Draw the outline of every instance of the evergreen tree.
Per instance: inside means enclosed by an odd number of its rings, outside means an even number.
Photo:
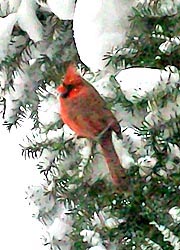
[[[99,250],[120,249],[180,249],[180,234],[179,230],[180,214],[179,194],[180,190],[180,120],[179,59],[180,52],[179,45],[179,23],[180,13],[177,1],[151,1],[137,4],[129,18],[131,25],[129,34],[124,45],[106,53],[105,58],[107,65],[102,72],[94,73],[80,60],[73,36],[73,21],[58,17],[58,4],[32,0],[28,2],[23,1],[1,2],[1,13],[0,26],[2,26],[0,49],[0,70],[1,74],[0,91],[1,112],[4,119],[4,124],[10,131],[13,126],[23,125],[23,118],[32,119],[34,124],[31,135],[27,136],[22,147],[22,156],[27,157],[38,158],[38,167],[45,179],[44,186],[28,188],[28,196],[30,203],[34,204],[36,211],[35,216],[44,224],[44,244],[49,249]],[[117,152],[121,159],[123,167],[127,169],[127,174],[130,178],[130,189],[126,192],[121,192],[112,186],[105,169],[105,162],[97,145],[91,145],[85,138],[75,139],[71,130],[61,122],[59,115],[59,108],[56,90],[62,79],[67,65],[72,61],[76,62],[81,72],[85,72],[84,77],[94,85],[103,94],[109,106],[121,120],[123,140],[119,142],[113,134],[113,139]],[[28,19],[24,10],[26,8],[30,14]]]

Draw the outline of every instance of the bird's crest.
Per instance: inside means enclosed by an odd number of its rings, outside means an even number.
[[[74,64],[73,63],[69,65],[66,71],[66,74],[65,74],[63,83],[66,85],[75,85],[81,82],[82,80],[81,76],[78,74],[76,68]]]

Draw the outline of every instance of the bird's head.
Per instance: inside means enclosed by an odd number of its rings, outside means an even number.
[[[67,97],[69,93],[72,89],[77,88],[77,86],[82,84],[83,82],[81,77],[77,72],[76,68],[74,64],[70,64],[67,69],[62,83],[57,89],[57,90],[61,95],[63,97]]]

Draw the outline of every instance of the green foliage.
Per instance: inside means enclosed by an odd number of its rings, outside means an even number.
[[[153,167],[151,173],[144,177],[139,174],[140,165],[137,160],[137,155],[129,150],[130,154],[135,161],[127,172],[130,179],[130,191],[123,193],[104,180],[98,180],[93,183],[89,183],[89,169],[93,163],[91,157],[88,161],[88,165],[84,167],[84,178],[80,174],[82,170],[79,165],[82,161],[80,154],[75,150],[74,142],[65,140],[62,133],[62,139],[36,141],[36,134],[32,139],[28,137],[28,146],[22,146],[22,154],[25,158],[29,157],[36,158],[42,157],[44,150],[57,153],[45,167],[41,162],[37,165],[49,182],[54,181],[54,191],[57,201],[64,202],[70,211],[74,221],[73,230],[70,236],[74,243],[72,250],[87,249],[91,244],[84,242],[80,233],[83,229],[92,230],[99,233],[104,245],[108,248],[108,244],[114,244],[117,250],[126,249],[142,249],[142,245],[147,246],[146,238],[155,242],[164,250],[173,249],[171,242],[165,240],[162,233],[152,222],[163,225],[180,238],[179,224],[173,221],[168,212],[173,206],[180,206],[179,197],[180,162],[178,157],[171,159],[171,164],[177,166],[174,172],[169,171],[166,178],[159,175],[159,170],[165,170],[171,151],[170,145],[180,146],[180,118],[178,112],[172,110],[172,115],[170,119],[166,119],[160,111],[167,106],[169,102],[174,103],[178,108],[179,82],[173,88],[168,86],[163,90],[151,93],[140,99],[137,97],[136,102],[130,102],[118,86],[116,98],[112,101],[112,105],[119,103],[124,110],[130,113],[144,111],[144,120],[140,126],[134,126],[135,132],[145,140],[145,150],[158,160]],[[79,60],[73,39],[72,26],[72,21],[61,21],[53,15],[48,13],[42,13],[38,9],[38,16],[46,29],[48,27],[45,37],[46,46],[53,51],[51,58],[45,53],[41,53],[34,65],[29,68],[29,75],[33,80],[33,90],[28,90],[23,94],[28,97],[18,102],[13,122],[6,121],[5,124],[9,130],[14,125],[18,125],[30,111],[29,117],[34,121],[34,129],[47,136],[49,131],[56,131],[60,126],[60,122],[51,124],[45,127],[39,121],[38,110],[41,100],[46,100],[50,95],[47,87],[57,86],[63,77],[67,64],[71,61],[79,62]],[[116,69],[124,62],[126,66],[134,66],[162,68],[167,65],[174,65],[179,69],[180,46],[175,48],[170,55],[160,52],[159,47],[167,38],[179,35],[180,10],[173,16],[162,15],[157,6],[141,7],[134,9],[134,15],[130,17],[132,24],[132,29],[127,40],[126,46],[132,49],[131,55],[119,55],[119,51],[105,55],[111,65]],[[36,46],[19,28],[13,31],[12,43],[16,47],[15,39],[21,35],[25,36],[25,41],[18,48],[16,54],[9,55],[1,62],[0,69],[6,71],[10,85],[5,91],[13,88],[15,71],[22,72],[22,64],[28,64],[28,60],[32,58],[32,52]],[[105,223],[109,217],[118,221],[117,226],[109,226]],[[72,159],[75,153],[75,159],[66,170],[62,167],[66,160]],[[149,123],[145,118],[149,112],[155,113],[156,118]],[[2,112],[4,117],[6,110],[6,99],[1,96]],[[92,220],[96,212],[101,221],[93,226]],[[36,70],[40,71],[35,81],[33,77]],[[102,211],[108,218],[100,218]],[[117,86],[113,75],[111,81]],[[31,92],[35,93],[31,99]],[[161,33],[157,27],[161,27]],[[148,249],[154,249],[150,245]],[[164,37],[159,39],[158,35]]]
[[[105,241],[114,242],[119,245],[119,249],[131,249],[132,246],[140,247],[144,240],[144,237],[149,238],[156,242],[164,249],[172,249],[168,243],[164,241],[162,235],[155,226],[151,225],[151,221],[155,221],[160,225],[166,224],[170,230],[174,231],[176,235],[180,237],[179,231],[177,229],[177,225],[173,223],[171,218],[168,214],[168,208],[173,206],[179,203],[179,192],[177,180],[180,176],[179,174],[166,180],[160,177],[156,177],[149,182],[142,181],[135,167],[135,170],[128,174],[131,176],[131,192],[126,194],[120,193],[113,187],[103,181],[98,181],[92,185],[90,185],[82,180],[80,181],[77,175],[70,178],[66,182],[62,179],[57,180],[58,191],[60,200],[69,201],[69,209],[73,200],[73,204],[72,215],[75,222],[73,226],[74,229],[72,235],[73,242],[76,242],[73,249],[77,249],[77,246],[86,248],[86,244],[81,245],[79,235],[84,228],[94,230],[99,233]],[[114,228],[109,228],[104,225],[105,221],[100,225],[92,226],[92,220],[94,213],[100,214],[100,211],[105,211],[112,218],[118,218],[122,220],[118,227]],[[74,184],[75,188],[69,190],[70,184]],[[129,242],[125,240],[127,238]]]

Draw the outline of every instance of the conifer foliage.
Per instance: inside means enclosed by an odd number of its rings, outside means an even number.
[[[22,144],[22,155],[26,158],[38,158],[37,166],[44,178],[44,184],[40,186],[32,186],[28,188],[27,193],[28,200],[34,209],[34,216],[43,224],[43,239],[44,249],[81,250],[106,250],[137,249],[176,250],[180,249],[180,198],[180,80],[179,76],[180,38],[180,2],[171,0],[141,1],[129,1],[113,0],[109,7],[113,7],[112,26],[110,16],[105,13],[106,7],[105,3],[101,20],[100,0],[82,0],[93,6],[89,11],[91,23],[84,19],[90,36],[97,38],[97,46],[103,54],[103,58],[97,57],[93,66],[93,44],[84,44],[91,49],[85,55],[81,48],[81,31],[78,16],[81,0],[50,0],[45,1],[39,0],[19,0],[9,1],[0,1],[0,88],[0,111],[7,129],[11,130],[12,126],[23,126],[23,119],[32,119],[34,125],[30,134],[25,138]],[[130,186],[127,192],[119,191],[110,181],[104,159],[96,142],[90,142],[84,138],[76,138],[73,132],[61,120],[59,114],[59,106],[56,89],[62,80],[67,65],[72,61],[76,63],[80,73],[96,88],[106,101],[109,108],[114,112],[122,127],[123,140],[119,140],[112,134],[116,151],[130,179]],[[127,19],[122,19],[127,30],[125,39],[122,39],[118,47],[116,34],[116,43],[113,47],[113,28],[116,21],[119,26],[122,15],[126,15],[126,10],[128,14]],[[104,40],[101,40],[95,29],[107,18],[108,22],[104,30]],[[126,5],[125,13],[118,13],[118,4]],[[100,71],[93,70],[99,66]],[[99,11],[96,17],[96,6]]]

